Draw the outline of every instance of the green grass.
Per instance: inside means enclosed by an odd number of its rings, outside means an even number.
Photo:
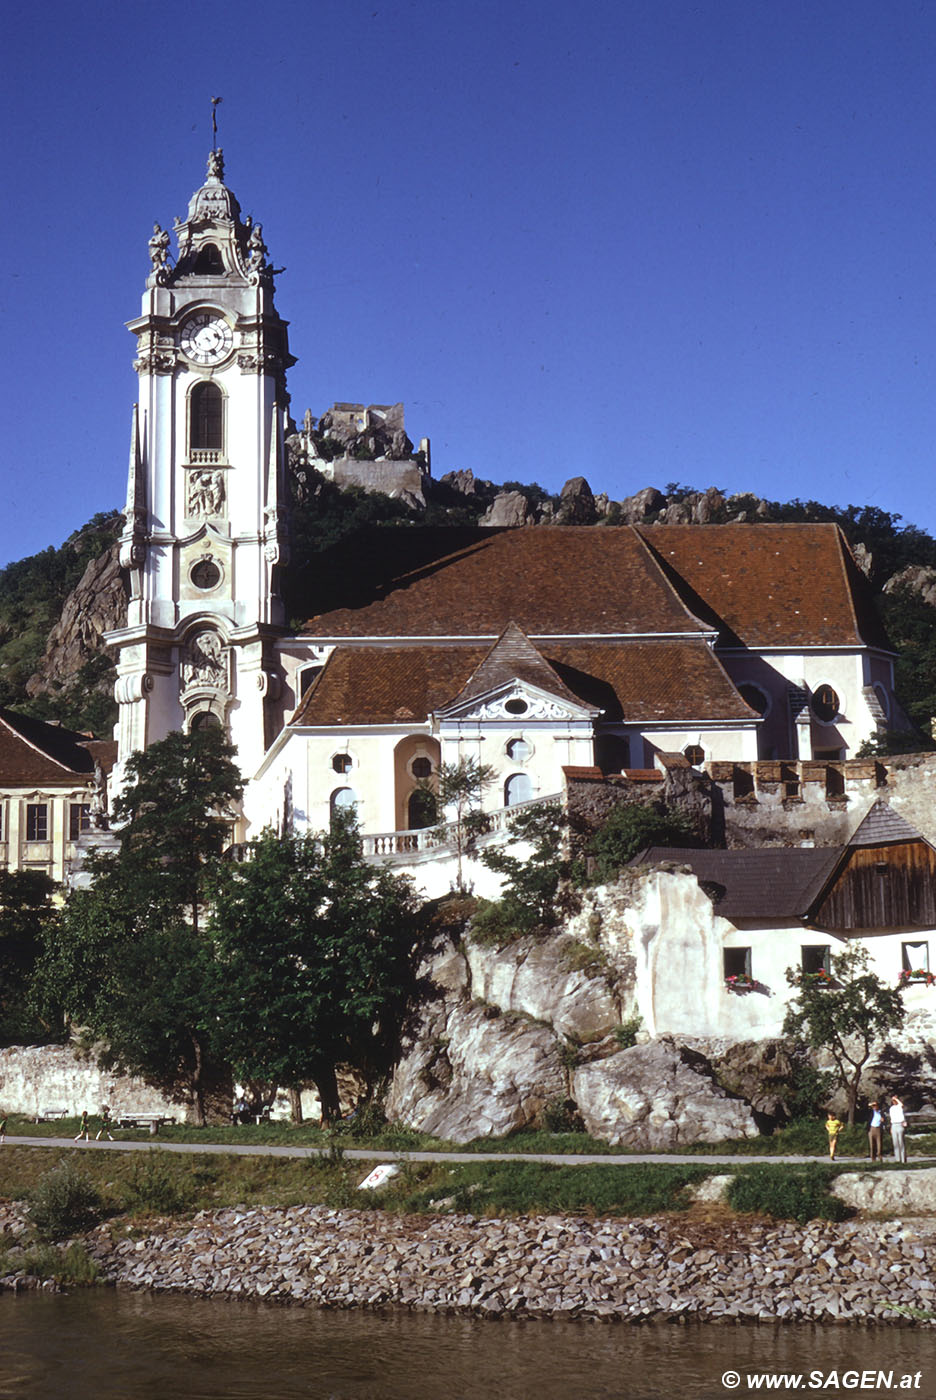
[[[728,1204],[738,1212],[763,1214],[778,1219],[792,1219],[803,1223],[816,1218],[839,1221],[853,1214],[844,1203],[830,1193],[830,1184],[837,1173],[834,1168],[824,1168],[811,1164],[751,1164],[740,1168],[728,1187]]]

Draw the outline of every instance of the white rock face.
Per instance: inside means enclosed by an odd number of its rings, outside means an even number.
[[[739,1100],[731,1099],[707,1077],[694,1071],[683,1061],[673,1040],[666,1037],[624,1050],[608,1058],[579,1067],[573,1073],[573,1094],[588,1132],[615,1145],[638,1147],[652,1150],[701,1141],[715,1142],[740,1137],[757,1137],[758,1130],[749,1106]]]
[[[467,1142],[477,1136],[500,1135],[528,1126],[537,1120],[546,1102],[566,1095],[567,1087],[557,1040],[548,1027],[533,1024],[460,999],[429,1011],[416,1041],[397,1066],[386,1106],[387,1118],[456,1142]]]
[[[568,962],[569,938],[551,938],[547,940],[525,938],[500,949],[468,944],[466,951],[473,995],[506,1011],[516,1011],[550,1024],[556,1034],[582,1042],[598,1039],[610,1033],[622,1020],[619,1002],[612,994],[606,978],[580,971],[571,971]]]
[[[15,1047],[0,1050],[0,1105],[6,1112],[16,1112],[34,1116],[47,1109],[66,1109],[73,1117],[85,1110],[95,1113],[106,1103],[115,1116],[123,1112],[160,1113],[181,1118],[186,1117],[186,1106],[171,1101],[141,1080],[101,1071],[93,1059],[78,1058],[69,1046]]]
[[[936,1168],[902,1172],[875,1172],[845,1173],[835,1178],[831,1191],[849,1206],[859,1210],[890,1215],[913,1214],[932,1214],[936,1209]]]

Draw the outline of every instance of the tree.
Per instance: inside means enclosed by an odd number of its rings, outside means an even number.
[[[324,1122],[340,1116],[336,1071],[338,1064],[354,1065],[371,1081],[389,1068],[401,1025],[414,990],[422,920],[409,882],[364,861],[354,817],[338,812],[328,834],[279,838],[269,831],[249,847],[249,858],[218,872],[210,929],[216,951],[216,1001],[230,1059],[240,1078],[274,1082],[295,1092],[310,1079],[318,1088]]]
[[[113,807],[114,818],[122,822],[119,852],[89,859],[90,887],[72,892],[36,969],[35,988],[41,1010],[82,1028],[87,1038],[102,1044],[97,1054],[102,1064],[147,1077],[192,1100],[196,1122],[204,1123],[207,1092],[220,1064],[223,1047],[214,999],[214,951],[200,929],[200,915],[209,875],[219,858],[241,782],[230,748],[220,731],[209,730],[187,735],[173,734],[128,762],[128,786]]]
[[[52,900],[57,886],[45,872],[26,870],[0,870],[0,1044],[23,1043],[47,1038],[47,1028],[42,1028],[31,1013],[29,991],[31,978],[48,929],[57,915]]]
[[[616,879],[619,870],[641,851],[651,846],[693,846],[699,843],[690,822],[685,815],[677,811],[632,803],[622,803],[613,808],[603,826],[591,839],[587,850],[594,860],[592,877],[597,883]]]
[[[505,877],[505,887],[499,902],[483,902],[473,921],[473,928],[493,933],[553,927],[560,912],[560,887],[571,876],[572,862],[566,850],[568,831],[565,815],[559,806],[550,804],[523,808],[509,819],[508,826],[513,842],[520,841],[530,844],[529,854],[523,859],[500,846],[486,850],[480,855],[483,865]]]
[[[457,869],[456,885],[459,892],[464,892],[463,859],[472,837],[484,828],[484,818],[480,808],[484,788],[490,784],[494,776],[493,768],[471,757],[463,756],[456,763],[440,763],[435,775],[437,798],[443,814],[452,813],[447,823],[438,829],[443,839],[451,838],[456,849]]]
[[[811,1050],[826,1049],[832,1054],[837,1081],[847,1096],[849,1126],[854,1123],[862,1071],[877,1043],[902,1026],[905,1012],[899,991],[886,985],[870,970],[868,950],[856,945],[831,958],[831,973],[805,974],[795,969],[786,969],[787,982],[797,988],[797,997],[787,1008],[783,1032],[799,1037]]]

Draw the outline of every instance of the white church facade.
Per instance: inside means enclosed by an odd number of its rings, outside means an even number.
[[[897,715],[892,658],[842,534],[832,525],[631,526],[384,530],[354,541],[353,552],[319,563],[329,586],[304,598],[305,623],[288,627],[281,584],[289,559],[287,438],[292,430],[286,379],[292,360],[261,226],[242,216],[217,150],[175,233],[179,251],[171,258],[169,234],[155,225],[141,313],[128,324],[137,341],[138,404],[134,412],[121,560],[128,582],[128,621],[107,637],[117,656],[118,756],[112,782],[119,786],[127,757],[172,732],[219,724],[229,733],[247,784],[239,839],[255,837],[265,827],[321,830],[335,805],[354,805],[372,852],[412,850],[429,820],[424,796],[440,763],[476,758],[494,772],[481,801],[492,814],[562,791],[565,768],[652,770],[662,754],[683,753],[693,762],[766,758],[847,758]]]

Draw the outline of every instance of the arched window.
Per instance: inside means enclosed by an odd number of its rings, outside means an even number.
[[[192,717],[189,725],[190,732],[197,732],[209,729],[215,729],[223,727],[220,719],[212,710],[203,710],[195,713]]]
[[[219,275],[224,273],[223,261],[218,247],[212,243],[207,243],[199,250],[192,268],[193,274],[208,275]]]
[[[437,801],[434,793],[425,789],[416,789],[410,795],[407,807],[407,815],[408,829],[412,830],[421,829],[434,825],[437,820]]]
[[[192,388],[189,407],[190,421],[189,446],[192,450],[206,449],[219,451],[223,449],[224,430],[224,402],[222,390],[211,381],[201,381]]]
[[[357,805],[358,799],[356,792],[350,787],[337,788],[331,795],[330,802],[330,810],[332,815],[339,811],[346,812],[353,812]]]
[[[301,698],[321,673],[324,668],[323,663],[315,663],[305,667],[300,671],[297,689],[298,696]]]
[[[507,779],[504,789],[504,806],[513,805],[531,800],[533,796],[532,782],[528,773],[517,773]]]

